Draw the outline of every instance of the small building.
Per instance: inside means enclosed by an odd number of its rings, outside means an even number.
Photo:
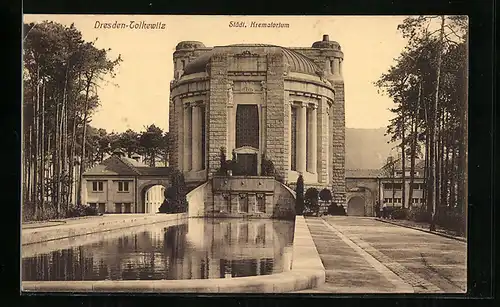
[[[375,206],[378,201],[381,206],[384,204],[391,207],[402,207],[403,179],[401,161],[399,160],[394,163],[393,173],[383,169],[350,169],[346,170],[347,215],[354,216],[375,216]],[[405,176],[405,192],[406,208],[418,206],[424,203],[424,161],[416,161],[415,166],[412,199],[409,199],[410,183],[410,176],[409,161],[406,165]]]
[[[130,158],[126,157],[124,153],[120,150],[115,150],[112,155],[100,164],[93,167],[83,174],[82,193],[82,203],[97,208],[100,213],[153,213],[157,212],[164,199],[164,192],[170,185],[170,176],[173,170],[168,167],[150,167],[142,163],[139,155],[134,155]]]

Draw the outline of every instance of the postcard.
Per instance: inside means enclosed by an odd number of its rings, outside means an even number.
[[[21,281],[22,292],[245,293],[414,293],[466,293],[467,287],[467,156],[468,18],[461,16],[262,16],[142,15],[24,15],[23,44]]]

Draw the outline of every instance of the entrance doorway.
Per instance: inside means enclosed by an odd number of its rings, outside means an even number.
[[[258,171],[257,169],[258,163],[257,154],[249,153],[242,153],[237,155],[237,160],[241,171],[241,175],[253,176],[257,176]]]
[[[349,200],[347,210],[347,215],[350,216],[364,216],[365,214],[365,201],[363,197],[358,196],[354,196]]]

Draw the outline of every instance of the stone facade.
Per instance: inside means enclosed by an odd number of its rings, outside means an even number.
[[[376,216],[375,207],[377,201],[381,206],[385,205],[391,207],[402,207],[402,186],[403,182],[401,169],[397,167],[394,174],[392,176],[385,171],[380,169],[368,170],[370,169],[346,170],[346,203],[345,207],[348,215],[369,216]],[[414,184],[412,199],[409,199],[410,181],[409,174],[409,170],[406,171],[405,188],[405,208],[412,207],[417,207],[423,204],[424,200],[424,172],[423,163],[419,162],[415,167]],[[396,185],[392,188],[393,183]]]
[[[82,203],[96,208],[101,213],[156,213],[164,198],[164,191],[171,186],[171,182],[170,177],[173,169],[169,167],[149,167],[136,160],[126,157],[122,152],[118,151],[100,164],[93,167],[83,174]]]
[[[303,175],[306,187],[328,188],[332,190],[335,202],[345,204],[345,126],[344,85],[342,77],[343,54],[338,43],[330,41],[326,34],[321,41],[315,42],[311,48],[294,47],[288,48],[262,44],[219,46],[207,49],[201,42],[185,41],[178,44],[174,53],[174,79],[171,83],[170,113],[169,126],[172,133],[175,153],[170,156],[170,166],[181,170],[188,184],[197,186],[213,178],[220,166],[220,149],[224,147],[229,160],[234,149],[238,159],[246,157],[252,167],[256,167],[256,174],[261,175],[261,161],[262,155],[273,162],[278,176],[289,186],[295,183],[299,174]],[[255,141],[253,131],[244,130],[250,122],[259,138]],[[259,114],[254,118],[241,119],[242,114]],[[258,111],[244,113],[242,109],[248,110],[254,108]],[[252,195],[248,202],[255,201]],[[292,131],[292,121],[296,130]]]

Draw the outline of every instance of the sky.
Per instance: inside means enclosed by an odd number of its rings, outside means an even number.
[[[394,64],[394,59],[398,57],[406,43],[396,28],[406,16],[248,16],[138,15],[24,15],[24,22],[40,22],[47,20],[69,25],[73,22],[86,41],[95,41],[97,48],[110,48],[109,56],[112,60],[120,55],[123,60],[118,68],[116,77],[102,84],[99,90],[101,105],[93,116],[91,125],[108,131],[121,132],[130,129],[141,131],[151,123],[168,131],[169,84],[173,77],[173,53],[178,42],[189,40],[201,41],[207,47],[241,43],[258,43],[278,45],[285,47],[311,47],[312,43],[321,40],[324,34],[328,34],[330,39],[339,43],[344,53],[343,72],[345,93],[346,128],[377,128],[386,127],[393,114],[389,111],[393,104],[391,99],[378,93],[373,83]],[[115,22],[128,24],[132,22],[161,23],[165,25],[164,29],[114,29],[96,28],[96,24],[111,23]],[[275,28],[229,27],[231,21],[243,21],[248,25],[251,21],[289,23],[289,28]]]

